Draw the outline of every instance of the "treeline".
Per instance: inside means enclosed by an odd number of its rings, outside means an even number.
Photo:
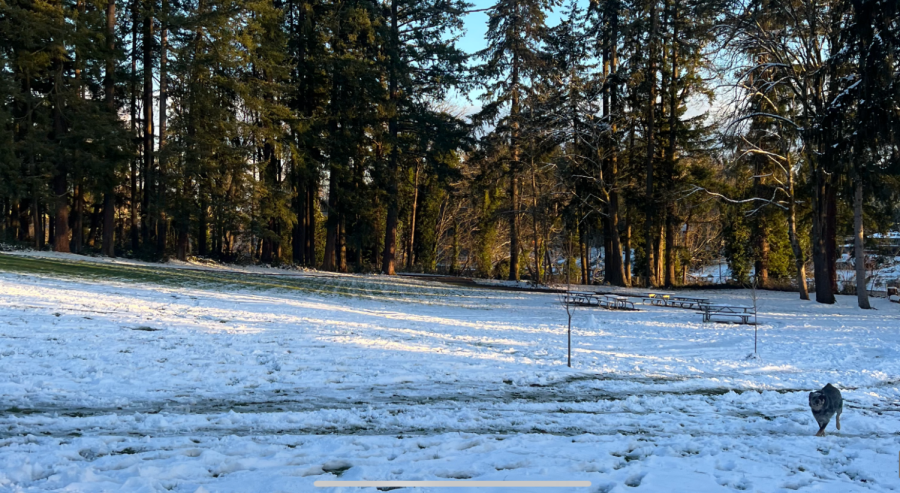
[[[806,270],[811,263],[817,301],[833,302],[838,289],[836,267],[845,237],[855,237],[855,256],[862,259],[866,228],[883,231],[897,224],[897,166],[900,161],[900,29],[897,3],[874,0],[611,0],[558,4],[550,0],[500,0],[488,8],[487,48],[469,55],[458,47],[463,18],[477,8],[460,0],[90,0],[62,1],[0,0],[0,233],[5,241],[69,251],[157,259],[195,255],[229,261],[293,264],[338,271],[437,271],[543,282],[568,278],[571,282],[675,286],[689,281],[689,272],[725,256],[734,281],[793,285],[807,298]],[[479,110],[471,115],[450,103],[469,93],[479,95]],[[866,262],[856,262],[861,307],[865,301]],[[550,28],[546,19],[554,9],[563,19]]]

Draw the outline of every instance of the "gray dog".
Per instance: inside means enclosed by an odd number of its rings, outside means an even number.
[[[843,400],[840,391],[829,383],[822,390],[809,393],[809,404],[812,411],[813,415],[820,427],[816,436],[824,436],[826,427],[832,416],[836,415],[836,427],[840,431],[840,416],[842,412],[842,408]]]

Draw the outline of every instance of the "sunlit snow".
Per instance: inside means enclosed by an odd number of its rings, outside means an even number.
[[[566,317],[556,294],[485,289],[413,279],[245,269],[255,285],[198,280],[185,284],[59,275],[4,267],[0,263],[0,491],[330,491],[312,486],[315,480],[590,480],[592,488],[539,490],[601,492],[650,491],[897,491],[900,444],[900,359],[900,305],[873,298],[874,311],[858,310],[853,297],[839,296],[835,306],[799,301],[795,293],[759,291],[759,359],[746,358],[753,350],[753,326],[707,323],[693,310],[637,305],[640,311],[624,312],[578,307],[573,318],[573,368],[566,368]],[[806,395],[829,382],[841,388],[845,399],[841,432],[831,423],[824,438],[818,438]],[[693,291],[722,302],[752,303],[747,290]],[[442,491],[410,488],[398,491]]]

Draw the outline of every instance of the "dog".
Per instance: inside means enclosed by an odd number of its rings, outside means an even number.
[[[836,415],[836,427],[840,431],[840,416],[842,412],[843,399],[840,391],[829,383],[821,390],[809,393],[809,404],[815,419],[820,427],[815,436],[825,436],[825,429],[830,421],[831,417]]]

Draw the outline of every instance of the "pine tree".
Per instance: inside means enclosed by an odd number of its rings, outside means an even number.
[[[521,168],[521,144],[519,135],[522,124],[522,109],[521,105],[530,85],[541,69],[540,44],[544,36],[546,11],[557,3],[552,0],[500,0],[488,10],[489,21],[486,37],[489,46],[476,54],[483,62],[476,70],[477,75],[484,80],[483,108],[475,118],[476,122],[495,124],[495,131],[503,135],[508,142],[509,155],[504,166],[508,181],[508,205],[510,257],[509,280],[519,280],[519,183]]]
[[[387,211],[381,272],[390,275],[395,273],[397,231],[400,203],[398,180],[401,163],[414,159],[407,138],[401,138],[402,133],[414,134],[418,126],[408,124],[418,116],[432,116],[428,105],[445,97],[449,89],[463,84],[465,55],[453,44],[462,25],[462,14],[468,5],[461,1],[432,1],[390,0],[387,9],[387,59],[388,99],[386,110],[388,116],[388,162],[385,174],[387,201]]]

